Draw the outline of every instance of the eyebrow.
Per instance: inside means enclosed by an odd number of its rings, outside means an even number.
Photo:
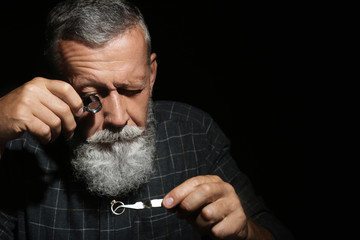
[[[142,89],[146,87],[146,84],[147,82],[143,80],[141,80],[141,84],[137,83],[133,84],[128,84],[124,83],[116,84],[115,82],[114,87],[118,89],[118,88],[129,89]]]
[[[98,79],[95,76],[91,75],[83,75],[85,76],[78,77],[74,77],[72,80],[72,85],[79,87],[81,88],[79,89],[87,88],[85,87],[100,86],[104,84],[100,84]]]
[[[89,76],[89,77],[86,76],[84,77],[77,78],[73,80],[73,86],[74,84],[79,89],[77,90],[82,90],[86,88],[100,88],[105,89],[103,88],[109,89],[108,85],[107,85],[95,78]],[[139,77],[134,84],[134,82],[130,83],[129,82],[125,83],[112,83],[112,87],[116,89],[122,88],[123,89],[133,89],[135,90],[139,89],[143,89],[147,86],[147,81],[145,81],[143,77],[141,77],[141,81]],[[78,84],[75,84],[74,83],[74,82],[78,82]]]

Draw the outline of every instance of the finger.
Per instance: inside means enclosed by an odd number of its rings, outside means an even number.
[[[228,215],[226,217],[211,228],[211,235],[216,238],[222,239],[226,237],[233,236],[242,237],[241,239],[246,238],[247,236],[247,219],[244,213],[241,209],[232,212]]]
[[[46,106],[39,104],[38,107],[33,109],[33,116],[43,123],[47,125],[50,131],[50,140],[55,140],[60,134],[62,129],[62,125],[60,117],[58,116]],[[48,138],[48,134],[43,128],[40,132],[44,131],[46,133],[45,136],[46,140]],[[38,123],[37,120],[36,123]]]
[[[80,116],[83,112],[83,103],[81,98],[77,92],[75,90],[70,84],[63,81],[55,80],[50,80],[45,83],[48,90],[55,95],[65,102],[70,108],[73,114],[77,116]]]
[[[65,137],[70,137],[73,133],[76,127],[76,122],[73,114],[69,106],[59,98],[57,96],[50,94],[47,95],[47,96],[42,99],[47,99],[40,102],[44,105],[54,113],[61,121],[60,120],[61,125],[61,129]]]
[[[29,122],[26,127],[27,127],[27,131],[31,133],[39,139],[41,143],[46,144],[50,142],[52,138],[52,134],[49,125],[46,124],[36,117],[34,116]]]
[[[207,205],[203,208],[201,210],[197,216],[195,216],[195,219],[188,219],[193,226],[197,228],[197,230],[201,233],[208,233],[213,226],[227,217],[233,210],[233,208],[227,199],[222,198],[212,203]]]
[[[215,182],[217,183],[210,182],[212,183],[207,183],[201,184],[194,188],[194,190],[187,195],[180,203],[178,208],[179,216],[187,215],[198,210],[199,209],[201,209],[206,205],[210,203],[214,202],[223,196],[225,192],[224,191],[223,185],[225,185],[221,182]]]
[[[224,199],[220,199],[215,202],[207,205],[203,208],[198,213],[194,218],[195,219],[188,218],[189,222],[202,234],[204,234],[209,233],[209,232],[214,225],[221,221],[231,212],[227,207],[227,203]]]
[[[223,219],[233,211],[232,207],[229,207],[229,202],[225,199],[222,198],[210,204],[209,204],[203,208],[197,218],[197,221],[199,225],[208,224],[213,224]]]
[[[223,181],[217,176],[208,175],[206,176],[200,176],[189,179],[174,189],[164,197],[163,206],[168,209],[170,209],[176,206],[180,203],[192,192],[200,185],[206,183],[219,182]]]

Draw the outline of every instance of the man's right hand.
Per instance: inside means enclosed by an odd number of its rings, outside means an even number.
[[[51,80],[43,78],[34,78],[34,79],[17,88],[0,99],[0,151],[8,141],[15,139],[20,136],[26,131],[30,132],[37,137],[41,142],[45,144],[56,139],[62,132],[65,138],[71,138],[76,127],[76,122],[74,116],[81,116],[83,112],[83,106],[82,99],[71,85],[63,81],[55,80]]]

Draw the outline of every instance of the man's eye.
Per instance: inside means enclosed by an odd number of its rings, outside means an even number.
[[[134,96],[142,92],[144,90],[140,89],[142,90],[133,90],[121,89],[117,89],[118,93],[122,95],[129,96],[129,97]]]
[[[95,90],[93,91],[85,92],[81,94],[80,95],[83,100],[84,100],[90,97],[90,96],[94,96],[94,95],[100,98],[105,98],[108,94],[107,90],[105,89],[97,89],[95,92]]]

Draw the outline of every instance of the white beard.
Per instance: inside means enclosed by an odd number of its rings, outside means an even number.
[[[98,195],[112,197],[124,195],[138,188],[142,184],[147,183],[153,171],[153,163],[155,151],[155,144],[156,140],[155,133],[155,122],[152,111],[152,105],[150,102],[146,130],[135,126],[127,126],[115,132],[106,129],[102,131],[97,132],[84,143],[76,144],[72,161],[72,165],[78,178],[83,180],[87,185],[89,191]]]

